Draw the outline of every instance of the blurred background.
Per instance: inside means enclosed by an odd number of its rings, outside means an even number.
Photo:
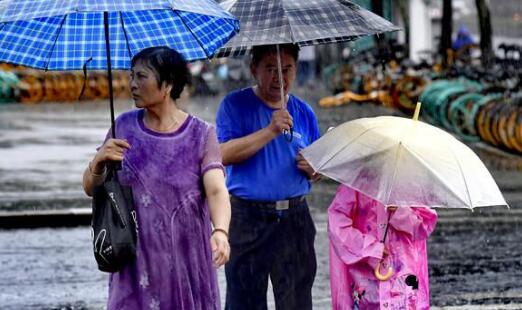
[[[522,0],[368,0],[354,2],[373,11],[403,28],[400,32],[361,39],[348,43],[303,47],[300,54],[298,77],[293,92],[309,102],[318,116],[322,134],[328,128],[355,118],[383,115],[412,116],[415,102],[422,101],[421,119],[446,130],[472,148],[489,168],[511,207],[474,210],[440,210],[437,228],[428,242],[432,309],[522,309],[522,285],[518,279],[522,274],[522,126],[522,96],[520,89],[522,74]],[[107,78],[105,71],[70,72],[46,72],[0,63],[0,309],[103,309],[107,294],[107,275],[97,271],[91,251],[90,222],[90,202],[81,189],[82,172],[102,141],[110,125]],[[220,100],[228,91],[251,85],[248,56],[214,59],[190,64],[192,79],[180,103],[186,111],[213,123]],[[334,181],[324,180],[315,185],[309,201],[317,228],[316,248],[318,260],[318,271],[313,292],[315,309],[330,309],[326,211],[337,186]],[[117,114],[133,108],[128,89],[128,72],[113,73]],[[218,274],[222,293],[225,285],[223,271]],[[274,309],[273,300],[269,293],[270,307]]]

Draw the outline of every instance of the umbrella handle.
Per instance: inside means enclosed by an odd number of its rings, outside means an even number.
[[[394,273],[393,267],[389,266],[385,275],[382,275],[380,272],[381,262],[379,262],[379,263],[374,270],[374,274],[377,279],[381,281],[385,281],[389,279]]]
[[[289,127],[291,128],[288,130],[285,129],[283,132],[284,136],[286,140],[286,141],[291,142],[293,139],[293,127]]]

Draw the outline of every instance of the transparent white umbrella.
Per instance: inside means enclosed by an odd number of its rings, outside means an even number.
[[[389,116],[356,119],[340,125],[327,133],[307,148],[302,151],[303,156],[317,172],[357,190],[387,206],[422,206],[452,208],[469,208],[492,206],[508,206],[492,176],[480,159],[471,149],[448,133],[438,128],[417,120],[420,103],[417,107],[416,115],[413,119]]]

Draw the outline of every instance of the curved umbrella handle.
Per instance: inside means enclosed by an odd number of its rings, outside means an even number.
[[[393,267],[389,266],[385,275],[382,275],[380,272],[381,262],[379,262],[379,263],[374,270],[374,274],[377,279],[381,281],[385,281],[389,279],[394,273]]]

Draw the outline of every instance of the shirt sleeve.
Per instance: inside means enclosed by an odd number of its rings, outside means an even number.
[[[216,132],[214,128],[210,126],[208,130],[205,144],[203,152],[203,157],[201,163],[201,175],[203,175],[208,171],[212,169],[220,169],[224,171],[224,168],[222,164],[222,160],[219,143],[216,137]]]
[[[217,138],[220,143],[224,143],[230,140],[242,137],[243,135],[241,129],[241,119],[237,116],[237,112],[234,108],[232,102],[233,98],[232,96],[228,96],[223,99],[220,105],[218,110],[216,119],[217,131]]]

